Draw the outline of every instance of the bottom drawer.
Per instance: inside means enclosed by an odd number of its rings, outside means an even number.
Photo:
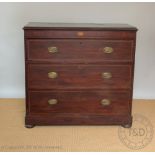
[[[130,113],[130,93],[127,91],[56,91],[30,91],[28,94],[28,111],[30,114],[35,113],[39,114],[43,113],[46,114],[53,115],[57,113],[66,114],[86,114],[107,115],[125,115],[129,113]]]

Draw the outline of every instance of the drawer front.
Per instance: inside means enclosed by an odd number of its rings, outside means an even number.
[[[67,65],[63,65],[33,64],[29,64],[28,67],[28,87],[31,89],[119,89],[126,89],[131,87],[131,66],[129,65],[122,65],[124,66],[118,65]]]
[[[108,115],[119,115],[128,114],[130,110],[130,93],[126,91],[56,91],[58,92],[52,91],[41,91],[43,92],[35,91],[30,91],[28,100],[29,104],[29,112],[34,113],[47,113],[45,114],[54,113],[76,113],[87,114]]]
[[[58,63],[74,62],[72,63],[80,62],[84,63],[91,62],[96,62],[113,61],[111,62],[120,61],[132,61],[133,49],[133,41],[129,40],[86,40],[78,39],[74,40],[68,39],[63,39],[55,40],[49,39],[51,40],[43,39],[29,39],[26,41],[27,47],[27,59],[30,60],[50,61],[54,63],[60,62]]]
[[[136,31],[107,31],[109,30],[103,31],[88,31],[78,30],[46,30],[25,30],[24,34],[25,36],[25,38],[62,38],[60,39],[67,38],[90,38],[88,39],[94,38],[111,39],[135,39],[136,33]]]

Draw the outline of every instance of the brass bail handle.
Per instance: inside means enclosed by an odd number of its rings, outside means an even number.
[[[56,72],[49,72],[48,75],[49,78],[54,79],[58,77],[58,73]]]
[[[104,79],[108,79],[112,78],[112,73],[108,72],[103,72],[102,75],[103,80]]]
[[[105,106],[109,106],[111,103],[112,102],[108,99],[102,99],[101,102],[102,105]]]
[[[113,52],[115,50],[111,47],[104,47],[103,50],[104,53],[109,54]]]
[[[58,100],[56,99],[49,99],[48,102],[49,105],[54,105],[58,103]]]
[[[48,47],[48,52],[51,53],[57,53],[58,52],[58,48],[53,46],[54,47]]]

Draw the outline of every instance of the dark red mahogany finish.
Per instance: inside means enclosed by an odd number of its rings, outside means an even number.
[[[131,109],[132,109],[133,78],[134,74],[134,66],[136,38],[136,28],[126,24],[78,24],[46,23],[30,23],[24,27],[25,45],[26,92],[26,110],[25,125],[29,128],[38,125],[121,125],[125,127],[130,127],[132,123]],[[52,72],[56,73],[56,78],[50,78],[49,73]],[[56,52],[49,52],[49,47],[53,47],[56,48]],[[112,51],[108,53],[104,52],[107,47]],[[56,100],[55,104],[48,102],[52,100]],[[108,73],[111,77],[106,77]]]

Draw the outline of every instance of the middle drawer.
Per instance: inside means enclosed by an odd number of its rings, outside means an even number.
[[[124,66],[118,65],[61,65],[39,64],[28,64],[28,88],[31,89],[126,89],[131,88],[131,66],[129,65],[122,65]]]

